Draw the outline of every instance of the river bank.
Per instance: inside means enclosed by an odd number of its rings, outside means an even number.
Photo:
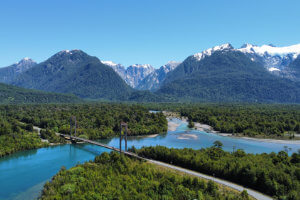
[[[300,140],[292,140],[282,139],[264,138],[258,138],[243,136],[234,135],[230,133],[221,133],[219,132],[214,130],[213,127],[210,126],[206,124],[202,124],[197,122],[194,122],[195,126],[196,131],[197,130],[206,132],[220,135],[220,136],[237,138],[241,138],[243,139],[257,141],[274,143],[283,144],[299,144],[300,146]],[[298,137],[298,134],[296,134],[296,137]]]

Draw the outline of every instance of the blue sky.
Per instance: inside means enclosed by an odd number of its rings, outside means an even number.
[[[271,43],[280,46],[296,44],[300,43],[300,0],[290,0],[212,0],[206,1],[196,0],[82,0],[6,0],[0,2],[0,67],[7,66],[18,61],[24,57],[29,57],[39,62],[43,61],[60,50],[69,49],[81,49],[91,55],[97,56],[102,60],[109,60],[126,65],[139,63],[144,64],[148,63],[157,68],[171,60],[182,61],[188,56],[214,46],[229,42],[235,47],[239,47],[246,42],[259,45]]]

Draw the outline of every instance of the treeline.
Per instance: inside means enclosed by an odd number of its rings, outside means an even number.
[[[60,172],[54,176],[51,182],[46,183],[43,190],[41,198],[43,200],[54,199],[58,200],[79,199],[122,199],[126,200],[137,199],[169,199],[188,200],[193,199],[204,200],[244,200],[249,199],[247,192],[238,193],[220,188],[212,181],[207,182],[201,179],[194,177],[180,175],[158,167],[148,163],[132,159],[122,155],[122,156],[115,152],[104,153],[96,157],[94,162],[90,162],[74,167],[69,170],[62,168]]]
[[[134,148],[130,150],[137,152],[139,156],[150,158],[186,168],[228,180],[254,189],[278,199],[296,200],[300,200],[300,152],[296,153],[289,157],[286,152],[282,151],[278,153],[262,154],[247,154],[242,150],[238,150],[232,153],[226,152],[221,149],[222,145],[215,141],[215,146],[205,149],[198,150],[188,149],[171,149],[161,146],[151,147],[147,147],[137,150]]]
[[[166,110],[178,112],[183,116],[188,117],[189,121],[192,121],[210,125],[217,131],[225,133],[231,133],[239,135],[243,135],[253,137],[277,137],[281,138],[285,137],[290,139],[294,138],[295,134],[300,133],[300,105],[265,104],[178,104],[172,103],[166,104],[145,104],[148,108],[159,110]]]
[[[137,105],[106,103],[91,103],[89,104],[58,104],[36,105],[26,105],[4,106],[0,107],[0,110],[5,111],[7,115],[11,116],[17,120],[27,124],[32,124],[41,128],[47,129],[48,133],[52,135],[57,132],[69,134],[70,130],[70,117],[75,116],[77,120],[77,136],[93,139],[103,139],[115,136],[119,134],[121,121],[128,123],[129,135],[146,135],[163,133],[167,131],[167,121],[165,117],[162,113],[150,113],[145,107]]]
[[[37,133],[33,131],[33,128],[31,124],[27,125],[19,123],[19,122],[12,117],[8,116],[1,110],[0,113],[0,157],[11,154],[17,151],[26,150],[47,146],[47,143],[42,143]]]

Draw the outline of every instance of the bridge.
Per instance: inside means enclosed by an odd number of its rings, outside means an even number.
[[[78,137],[74,136],[71,136],[67,134],[64,134],[60,133],[60,136],[72,141],[80,141],[85,143],[89,143],[94,145],[102,147],[115,151],[122,153],[126,155],[140,159],[144,159],[145,161],[145,158],[141,157],[134,153],[126,151],[122,151],[121,149],[110,146],[102,143],[91,140]]]

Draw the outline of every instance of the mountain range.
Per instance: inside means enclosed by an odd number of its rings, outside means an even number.
[[[300,99],[300,55],[300,44],[286,47],[276,47],[272,45],[257,46],[245,43],[241,48],[235,49],[229,44],[222,44],[187,57],[183,62],[170,62],[157,69],[148,64],[135,64],[126,68],[120,64],[116,64],[111,61],[100,61],[97,57],[91,56],[80,50],[66,50],[59,52],[43,62],[38,64],[29,58],[24,59],[17,63],[8,67],[0,68],[0,82],[15,85],[21,87],[59,93],[70,93],[82,98],[134,101],[223,101],[299,103]]]

